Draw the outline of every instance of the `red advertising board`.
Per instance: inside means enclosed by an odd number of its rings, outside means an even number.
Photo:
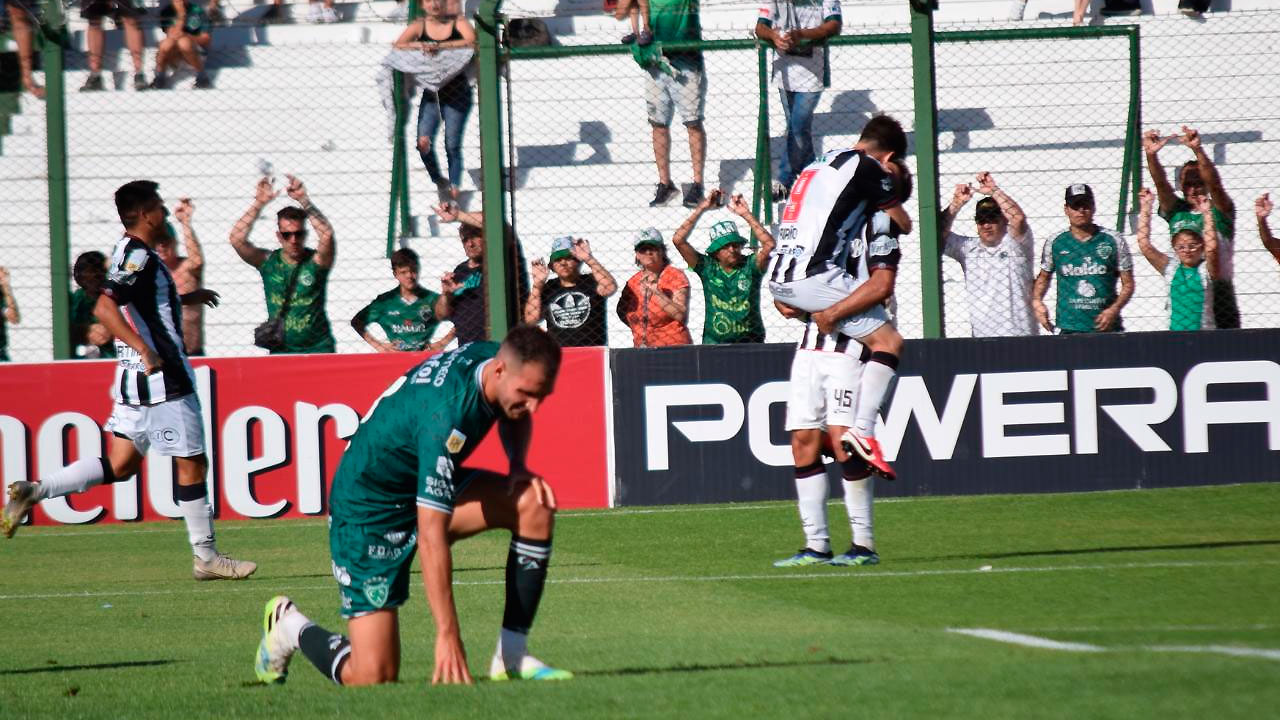
[[[194,359],[205,422],[211,485],[219,518],[307,517],[327,513],[327,488],[347,441],[372,402],[398,377],[424,356],[417,354],[366,354]],[[114,365],[108,361],[0,365],[0,486],[19,479],[37,479],[83,457],[103,456],[108,438],[101,428],[112,410],[108,389]],[[603,348],[567,348],[556,389],[536,412],[529,466],[553,483],[561,508],[604,507],[608,505],[605,375],[608,356]],[[174,498],[172,461],[152,454],[138,477],[69,497],[44,501],[33,513],[35,524],[69,524],[160,519],[179,516]],[[494,431],[468,460],[467,466],[505,471],[506,460]]]

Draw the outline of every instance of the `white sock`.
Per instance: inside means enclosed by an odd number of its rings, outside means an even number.
[[[826,504],[829,492],[828,483],[824,470],[808,477],[799,477],[795,479],[798,501],[798,508],[806,540],[806,547],[817,552],[825,553],[830,551],[830,541],[826,510]]]
[[[296,651],[299,647],[300,641],[300,635],[305,628],[314,624],[303,614],[295,609],[294,612],[285,613],[279,621],[279,623],[290,642],[290,648]]]
[[[193,554],[200,559],[207,562],[212,560],[217,556],[212,517],[212,509],[206,495],[198,499],[190,500],[179,500],[178,504],[186,525]]]
[[[520,668],[522,660],[527,654],[527,647],[528,635],[503,628],[500,631],[495,656],[500,656],[505,667],[514,670]]]
[[[889,385],[896,373],[894,369],[874,358],[863,367],[855,422],[855,429],[858,434],[868,438],[874,435],[875,422]]]
[[[855,481],[842,480],[844,492],[845,505],[852,533],[852,540],[854,544],[874,550],[875,546],[873,527],[873,477]]]
[[[83,458],[41,480],[38,484],[38,496],[41,500],[82,492],[91,487],[101,484],[104,480],[103,460],[99,458]]]

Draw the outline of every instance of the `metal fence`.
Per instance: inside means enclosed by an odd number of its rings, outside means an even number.
[[[222,293],[223,305],[204,314],[205,351],[217,355],[253,355],[252,329],[267,316],[260,276],[232,248],[227,237],[250,205],[261,174],[298,176],[336,230],[337,258],[328,285],[327,309],[339,353],[372,350],[348,323],[374,296],[395,287],[387,252],[403,245],[422,256],[422,284],[438,291],[439,277],[464,259],[455,226],[431,211],[439,196],[415,149],[419,87],[398,84],[380,64],[405,25],[377,18],[391,3],[340,7],[344,22],[321,25],[259,25],[256,8],[229,25],[214,26],[206,61],[212,89],[194,90],[195,74],[183,68],[165,90],[134,91],[132,58],[119,31],[106,32],[102,91],[77,91],[89,78],[88,30],[73,22],[65,51],[65,124],[58,124],[56,98],[43,103],[24,95],[0,142],[0,265],[9,268],[23,323],[9,327],[9,355],[16,360],[51,360],[62,332],[71,261],[87,250],[108,252],[120,232],[110,194],[122,183],[141,176],[157,180],[167,201],[189,196],[195,207],[192,223],[204,257],[203,284]],[[1071,29],[1045,23],[938,25],[935,29],[937,134],[926,141],[938,151],[939,206],[946,207],[956,186],[988,171],[1026,213],[1036,261],[1043,243],[1066,228],[1062,196],[1068,183],[1091,184],[1101,226],[1119,226],[1133,253],[1136,291],[1123,315],[1127,331],[1165,329],[1168,288],[1135,243],[1135,184],[1150,185],[1136,131],[1197,128],[1235,206],[1234,287],[1243,327],[1280,325],[1280,274],[1259,241],[1252,200],[1275,185],[1280,99],[1270,88],[1280,66],[1271,43],[1280,11],[1215,14],[1198,24],[1181,17],[1139,17],[1133,25]],[[644,97],[645,75],[609,25],[583,21],[548,47],[502,48],[500,128],[503,181],[508,192],[507,217],[529,260],[548,257],[553,239],[566,234],[590,240],[595,256],[621,285],[635,272],[633,238],[641,228],[656,227],[667,240],[690,213],[678,196],[665,206],[649,208],[658,176]],[[769,72],[773,54],[748,37],[756,13],[745,3],[738,13],[718,7],[704,19],[706,155],[702,186],[744,194],[767,225],[780,209],[766,198],[784,142],[782,110]],[[829,43],[831,82],[820,98],[813,126],[818,151],[851,145],[868,116],[888,112],[914,130],[912,53],[906,25],[858,25],[849,17],[843,34]],[[981,307],[955,260],[941,260],[941,295],[930,301],[919,234],[907,238],[897,289],[897,321],[905,336],[922,337],[930,314],[949,336],[970,335],[970,311]],[[467,116],[462,143],[461,205],[469,211],[481,210],[482,113],[477,105]],[[677,185],[694,180],[688,136],[677,111],[670,128],[671,178]],[[265,206],[249,238],[265,249],[279,248],[272,226],[283,195]],[[145,81],[154,79],[155,48],[162,34],[153,11],[143,22]],[[797,328],[772,311],[767,293],[763,302],[768,341],[793,341]],[[686,272],[691,288],[689,327],[698,342],[705,309],[698,278]],[[691,243],[703,250],[714,221],[736,218],[725,209],[709,209],[694,230]],[[630,347],[632,335],[613,313],[617,294],[608,305],[610,346]],[[1174,141],[1159,152],[1170,176],[1192,153]],[[959,212],[952,230],[972,237],[978,194]],[[66,179],[47,168],[59,132],[65,132]],[[68,226],[66,250],[43,243],[64,216]],[[914,160],[926,139],[915,136],[908,164],[921,180],[930,172]],[[1152,243],[1170,253],[1166,224],[1155,219]],[[436,139],[439,164],[448,165],[440,137]],[[1056,294],[1052,285],[1045,302],[1053,313]]]

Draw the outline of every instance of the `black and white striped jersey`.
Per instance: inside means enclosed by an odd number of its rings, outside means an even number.
[[[834,269],[846,269],[851,242],[860,238],[869,218],[876,210],[897,204],[892,178],[878,162],[859,150],[845,149],[829,152],[805,168],[793,185],[788,202],[782,214],[775,248],[767,274],[770,282],[784,283],[799,280]]]
[[[112,255],[103,292],[118,304],[125,319],[162,361],[162,371],[148,376],[138,353],[119,339],[114,340],[119,362],[111,394],[116,402],[129,405],[153,405],[190,394],[195,390],[194,374],[185,352],[181,330],[182,311],[179,297],[171,274],[155,253],[139,239],[127,234],[117,242]]]
[[[837,353],[851,356],[865,362],[870,359],[870,350],[856,339],[838,331],[828,334],[822,334],[813,320],[807,318],[803,335],[797,344],[797,349]]]

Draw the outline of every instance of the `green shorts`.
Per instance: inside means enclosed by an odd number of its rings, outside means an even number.
[[[329,520],[329,537],[333,574],[339,585],[341,615],[349,619],[381,610],[398,608],[408,600],[412,563],[416,553],[417,510],[411,508],[403,518],[395,521],[363,524],[346,520],[338,513],[331,513]],[[460,497],[469,485],[477,480],[506,478],[491,472],[460,468],[455,483],[455,497]]]

